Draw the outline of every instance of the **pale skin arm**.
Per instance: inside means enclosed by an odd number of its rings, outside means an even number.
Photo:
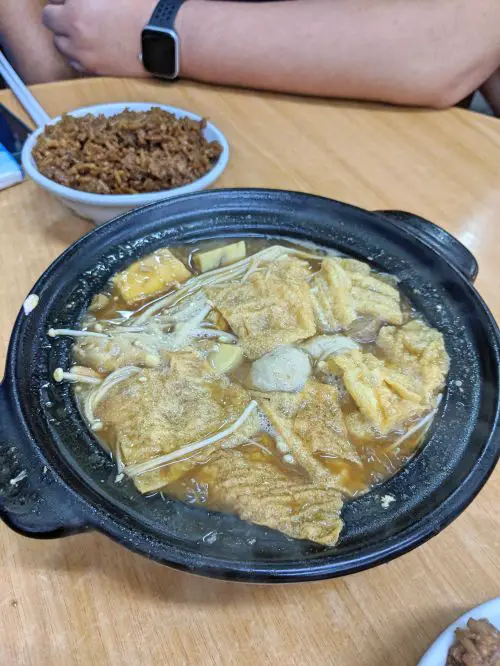
[[[285,0],[280,2],[256,3],[208,0],[188,0],[180,10],[176,25],[181,38],[182,76],[202,81],[311,95],[378,100],[401,104],[441,107],[453,105],[480,86],[500,66],[500,2],[496,0]],[[155,0],[77,0],[53,0],[44,12],[44,23],[54,32],[56,45],[68,59],[79,62],[85,70],[94,73],[137,76],[145,74],[137,58],[140,47],[140,32],[155,5]]]
[[[26,83],[37,83],[67,78],[73,76],[73,72],[62,55],[55,49],[51,33],[42,24],[41,18],[45,0],[0,0],[0,42],[4,48],[8,57]]]
[[[443,107],[455,104],[472,92],[500,65],[500,3],[496,0],[311,0],[258,4],[191,1],[181,11],[179,26],[181,34],[185,35],[184,75],[204,81],[326,96],[378,100],[402,104]]]

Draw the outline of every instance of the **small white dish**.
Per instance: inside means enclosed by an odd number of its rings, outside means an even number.
[[[475,608],[463,615],[446,629],[436,640],[427,651],[418,664],[418,666],[445,666],[448,652],[455,639],[455,630],[459,628],[465,628],[468,620],[472,618],[476,620],[482,619],[486,619],[499,630],[500,628],[500,596]]]
[[[158,192],[139,194],[123,194],[111,195],[88,193],[61,185],[42,175],[38,170],[31,154],[39,135],[44,131],[46,125],[38,129],[29,136],[24,145],[22,152],[22,163],[25,173],[42,188],[51,193],[78,215],[99,224],[130,210],[165,199],[206,189],[218,179],[226,167],[229,159],[229,145],[223,133],[212,122],[207,122],[204,134],[208,141],[217,140],[222,147],[222,152],[217,162],[211,170],[201,178],[181,187]],[[200,116],[180,108],[154,103],[111,103],[80,108],[70,112],[71,115],[79,117],[90,113],[94,115],[102,114],[108,117],[115,115],[126,109],[133,111],[147,111],[156,106],[173,114],[177,117],[188,117],[195,120],[201,120]],[[54,124],[60,120],[60,116],[51,120],[49,124]]]

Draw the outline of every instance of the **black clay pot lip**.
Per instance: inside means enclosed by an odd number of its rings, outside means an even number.
[[[388,561],[408,551],[424,542],[451,522],[473,499],[489,477],[498,458],[498,432],[499,410],[498,405],[491,419],[489,440],[485,445],[482,457],[477,459],[475,468],[455,489],[446,502],[427,514],[427,525],[417,524],[396,535],[383,547],[376,545],[370,548],[364,548],[341,560],[334,554],[327,554],[318,561],[310,560],[300,563],[237,561],[200,553],[192,563],[189,553],[172,546],[165,559],[166,544],[149,534],[145,549],[145,538],[137,540],[134,529],[129,529],[124,516],[114,515],[114,511],[106,511],[101,497],[90,500],[80,492],[81,479],[61,477],[64,484],[80,503],[89,525],[95,527],[129,548],[153,558],[164,561],[174,567],[212,577],[259,582],[296,582],[304,580],[315,580],[357,571]],[[257,189],[212,191],[200,194],[186,195],[178,199],[198,201],[201,195],[204,204],[210,205],[210,198],[217,200],[220,195],[242,194],[261,198],[290,195],[304,201],[321,198],[306,194]],[[107,228],[114,228],[131,215],[126,214],[95,229],[67,249],[40,278],[33,289],[36,294],[38,287],[43,288],[47,275],[59,265],[80,251],[81,244],[85,245],[90,237],[105,233]],[[5,382],[17,393],[14,380],[15,370],[14,342],[24,319],[21,314],[16,322],[9,350],[7,371]],[[441,257],[455,273],[464,288],[471,289],[496,331],[498,345],[498,330],[495,322],[481,298],[460,272],[445,259]],[[408,231],[399,227],[389,220],[385,220],[386,225],[398,228],[398,233],[406,235],[418,246],[421,242]],[[374,214],[345,204],[335,203],[341,208],[357,210],[365,216]],[[142,213],[165,206],[167,202],[154,204],[142,209]],[[136,235],[135,228],[130,226],[129,235]],[[55,473],[61,478],[60,471],[56,464]],[[495,351],[498,363],[498,346]]]

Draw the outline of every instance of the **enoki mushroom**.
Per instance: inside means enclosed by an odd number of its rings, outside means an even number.
[[[252,400],[247,406],[239,418],[233,424],[221,431],[211,436],[200,441],[189,444],[172,452],[138,464],[129,466],[124,469],[127,475],[133,478],[146,473],[154,471],[180,458],[183,458],[189,454],[202,449],[221,440],[226,438],[232,434],[242,426],[257,406],[257,402]]]
[[[142,324],[156,314],[179,303],[187,297],[193,295],[205,287],[215,285],[225,281],[242,277],[246,279],[256,265],[265,261],[273,261],[289,255],[307,259],[318,259],[318,255],[311,254],[294,248],[289,248],[278,245],[274,245],[226,267],[215,269],[189,279],[178,289],[159,299],[148,307],[134,320],[136,324]]]
[[[74,337],[90,337],[105,338],[109,338],[108,334],[82,330],[67,329],[65,328],[58,329],[50,328],[47,333],[49,337],[65,336]]]
[[[85,397],[83,403],[83,410],[85,417],[93,430],[99,430],[102,426],[102,422],[94,416],[95,409],[111,388],[135,374],[141,371],[141,368],[134,366],[127,366],[118,369],[108,375],[99,386],[89,392]]]

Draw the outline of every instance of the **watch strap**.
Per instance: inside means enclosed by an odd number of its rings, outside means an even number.
[[[185,0],[160,0],[157,5],[153,13],[149,22],[150,26],[169,29],[173,29],[176,16],[180,8]]]

